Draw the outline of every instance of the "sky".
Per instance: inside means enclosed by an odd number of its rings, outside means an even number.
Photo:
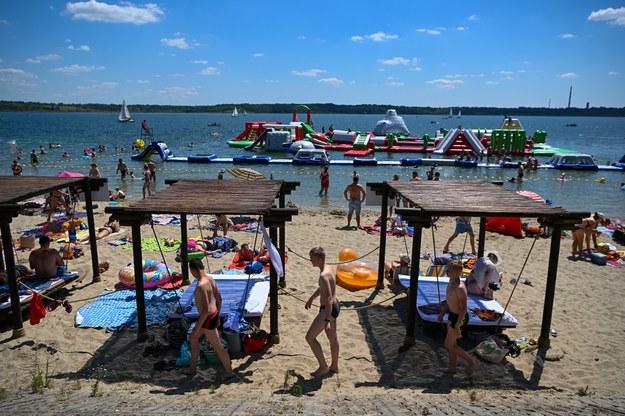
[[[625,107],[625,1],[579,0],[535,0],[502,2],[493,0],[401,1],[397,2],[328,0],[304,1],[264,0],[170,0],[145,3],[108,0],[63,1],[27,0],[1,0],[0,5],[0,100],[70,103],[114,103],[176,105],[210,105],[228,103],[294,103],[377,104],[442,107],[467,106],[566,108],[572,86],[571,107]]]

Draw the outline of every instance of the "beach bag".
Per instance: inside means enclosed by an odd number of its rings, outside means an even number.
[[[501,363],[504,357],[509,354],[509,349],[506,347],[497,343],[493,337],[490,337],[478,344],[475,350],[476,355],[485,360],[492,363],[497,364]]]
[[[615,229],[613,232],[613,240],[623,245],[625,245],[625,233],[623,230],[619,229]]]

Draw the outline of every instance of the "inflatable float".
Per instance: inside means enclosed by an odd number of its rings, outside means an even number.
[[[358,290],[377,286],[378,274],[378,268],[373,264],[358,260],[359,257],[353,249],[349,248],[343,248],[339,253],[339,262],[341,263],[337,268],[336,272],[337,284],[345,289]]]
[[[143,274],[144,288],[147,289],[163,285],[171,281],[170,277],[174,273],[163,263],[152,260],[143,260]],[[131,262],[121,268],[118,274],[120,284],[127,287],[132,287],[135,283],[135,278],[134,263]]]

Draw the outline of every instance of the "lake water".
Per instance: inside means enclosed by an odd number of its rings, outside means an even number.
[[[0,168],[4,175],[11,175],[10,165],[15,156],[8,152],[7,140],[15,140],[23,152],[24,175],[53,175],[62,171],[75,171],[87,174],[91,160],[82,158],[83,148],[104,145],[109,149],[96,158],[103,177],[108,177],[111,189],[119,185],[128,195],[141,196],[141,180],[122,182],[115,174],[117,160],[122,157],[140,179],[143,162],[131,161],[131,144],[139,137],[141,121],[146,118],[157,139],[164,141],[177,156],[206,153],[214,153],[221,158],[250,153],[228,146],[227,142],[243,131],[245,121],[291,121],[292,114],[251,114],[232,118],[231,114],[133,113],[135,123],[118,123],[116,113],[0,113],[0,141],[6,146],[0,156]],[[625,173],[621,171],[566,172],[572,179],[564,184],[554,180],[562,172],[554,169],[540,169],[527,174],[523,183],[504,183],[506,188],[516,190],[531,190],[569,210],[602,211],[610,217],[625,218],[625,192],[619,188],[625,180]],[[542,117],[529,115],[520,119],[528,134],[540,129],[548,132],[547,144],[592,154],[600,165],[615,161],[625,154],[625,118]],[[318,198],[320,168],[311,166],[269,165],[251,165],[254,169],[272,178],[301,181],[301,186],[286,199],[310,207],[345,206],[342,191],[350,182],[354,168],[350,166],[331,166],[331,184],[328,198]],[[439,127],[493,128],[499,124],[501,116],[464,116],[460,119],[444,119],[439,116],[401,115],[413,136],[432,135]],[[164,179],[185,178],[216,178],[220,169],[233,167],[226,164],[192,164],[162,161],[156,156],[158,184],[152,189],[164,189]],[[321,115],[313,115],[316,129],[328,128],[370,131],[384,115]],[[515,169],[459,168],[441,166],[441,179],[470,179],[503,180],[516,175]],[[357,167],[362,183],[391,179],[398,172],[402,181],[411,177],[412,167]],[[377,153],[377,160],[398,160],[404,157],[419,158],[420,154]],[[40,144],[45,147],[47,154],[39,156],[39,167],[29,166],[29,152],[34,149],[38,152]],[[48,149],[49,143],[61,143],[62,149]],[[331,158],[342,158],[342,152],[330,152]],[[71,154],[70,158],[60,157],[65,150]],[[419,167],[420,175],[424,176],[427,167]],[[603,177],[607,180],[602,184],[594,181]],[[274,158],[287,156],[273,153]],[[578,127],[566,127],[573,122]],[[306,115],[300,114],[300,120],[304,120]],[[548,158],[539,158],[544,163]],[[212,123],[221,124],[213,128]]]

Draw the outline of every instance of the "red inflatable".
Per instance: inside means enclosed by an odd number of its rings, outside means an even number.
[[[503,234],[510,235],[518,237],[524,237],[524,234],[522,230],[520,218],[516,217],[493,217],[488,220],[486,226],[486,230],[496,232]]]

